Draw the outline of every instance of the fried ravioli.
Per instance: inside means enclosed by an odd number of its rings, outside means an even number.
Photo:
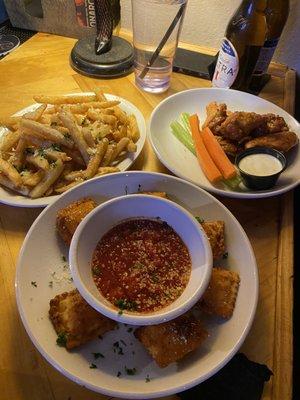
[[[199,308],[203,311],[209,314],[215,315],[220,317],[228,319],[232,316],[234,310],[239,287],[240,281],[239,275],[235,272],[224,269],[218,268],[213,268],[211,278],[209,285],[200,301],[198,303]]]
[[[76,289],[72,291],[60,294],[50,301],[49,317],[57,334],[64,336],[65,346],[68,350],[79,346],[115,328],[117,324],[116,322],[104,316],[91,307],[82,297]]]
[[[160,367],[163,368],[174,362],[178,361],[186,355],[199,347],[208,336],[208,334],[199,321],[193,316],[189,314],[186,314],[174,320],[162,324],[146,326],[138,328],[135,332],[135,335],[145,347]]]
[[[211,247],[214,260],[220,258],[224,255],[225,251],[225,223],[222,221],[207,221],[209,222],[205,222],[201,223],[202,226],[209,240]]]
[[[94,200],[90,198],[84,198],[70,204],[66,207],[62,209],[57,213],[56,224],[57,230],[60,236],[67,245],[70,245],[72,237],[76,229],[84,217],[89,213],[97,206]]]

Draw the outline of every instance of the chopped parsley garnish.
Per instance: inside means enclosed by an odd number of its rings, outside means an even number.
[[[97,365],[96,365],[93,363],[91,363],[89,367],[91,369],[97,369]]]
[[[118,315],[122,315],[123,313],[122,309],[121,311],[120,309],[118,312]]]
[[[29,147],[25,149],[24,152],[25,154],[32,155],[34,154],[34,149]]]
[[[129,333],[133,331],[133,328],[129,328],[128,327],[127,332],[129,332]]]
[[[197,216],[195,217],[198,222],[202,224],[203,223],[206,221],[202,218],[198,216]]]
[[[71,139],[71,135],[68,133],[63,133],[63,136],[67,139]]]
[[[125,366],[124,368],[126,373],[128,374],[126,375],[135,375],[137,373],[137,369],[135,368],[128,368]]]
[[[97,266],[93,266],[92,271],[94,275],[99,276],[101,275],[101,268]]]
[[[223,259],[227,259],[228,257],[228,252],[225,252],[222,257]]]
[[[156,274],[152,274],[150,279],[152,279],[150,280],[154,283],[158,283],[159,281],[159,279],[157,275]]]
[[[119,370],[116,376],[118,377],[118,378],[122,375],[120,371]]]
[[[53,288],[53,281],[49,281],[49,285],[47,285],[51,288]]]
[[[73,282],[73,278],[71,276],[69,279],[68,277],[68,282],[71,283]]]
[[[43,157],[41,158],[45,158],[45,154],[44,149],[43,150],[42,148],[37,151],[38,156]]]
[[[85,126],[88,125],[88,122],[86,117],[84,117],[81,122],[81,126]]]
[[[146,266],[138,261],[133,265],[134,270],[135,269],[141,269],[145,267]]]
[[[150,378],[148,374],[145,379],[146,384],[147,383],[150,382],[151,379]]]
[[[91,354],[93,354],[95,359],[101,358],[105,358],[105,357],[102,353],[98,352],[94,353]]]
[[[56,344],[61,347],[66,347],[67,339],[67,334],[65,332],[61,332],[60,334],[59,332],[56,342]]]
[[[62,256],[62,261],[65,262],[66,262],[66,258],[63,254]]]
[[[121,310],[129,310],[133,311],[137,309],[137,305],[135,301],[132,301],[124,299],[118,299],[115,303],[116,306]]]
[[[35,287],[37,287],[37,285],[36,281],[31,281],[31,285]]]

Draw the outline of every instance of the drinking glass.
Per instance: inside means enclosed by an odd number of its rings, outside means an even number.
[[[166,91],[170,84],[173,63],[187,3],[187,0],[132,0],[133,46],[134,44],[134,61],[135,81],[138,86],[144,90],[153,93],[160,93]]]

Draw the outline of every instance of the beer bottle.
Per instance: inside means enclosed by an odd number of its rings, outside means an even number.
[[[258,91],[262,86],[264,82],[266,75],[267,70],[272,59],[289,14],[289,0],[268,0],[267,5],[266,11],[267,27],[267,34],[265,43],[261,49],[259,57],[257,62],[255,68],[251,82],[250,89],[254,91]]]
[[[231,88],[247,91],[261,50],[265,42],[267,31],[267,24],[265,12],[267,7],[267,0],[243,0],[241,4],[228,24],[226,32],[226,36],[223,40],[219,54],[212,82],[214,87],[225,88]]]

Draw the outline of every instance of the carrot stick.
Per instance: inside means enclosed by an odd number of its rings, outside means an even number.
[[[189,117],[189,121],[198,160],[199,163],[205,175],[210,182],[214,183],[222,179],[222,175],[210,156],[206,149],[200,134],[199,125],[199,120],[196,114]]]
[[[235,177],[237,173],[234,166],[228,158],[226,154],[210,129],[210,128],[206,127],[201,134],[204,144],[210,156],[226,180]]]

